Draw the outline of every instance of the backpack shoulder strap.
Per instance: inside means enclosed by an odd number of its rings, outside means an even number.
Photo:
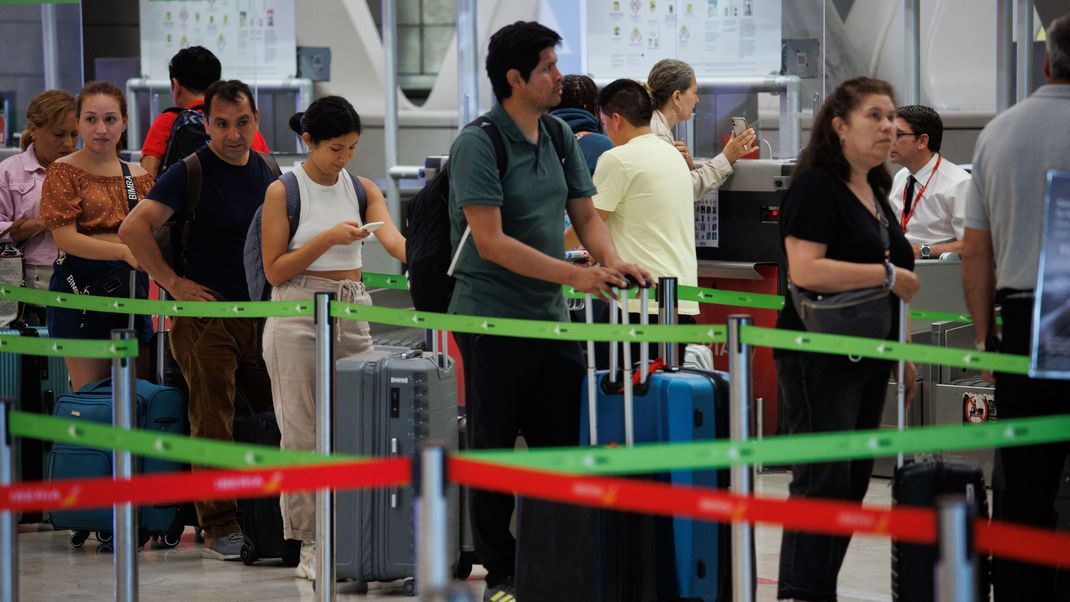
[[[499,130],[487,116],[485,115],[479,117],[470,124],[479,126],[483,132],[487,134],[490,139],[495,152],[499,178],[503,178],[507,168],[507,159],[504,144]]]
[[[548,132],[561,164],[564,164],[567,157],[568,148],[566,145],[566,137],[563,123],[555,118],[547,114],[540,115],[540,120]]]
[[[253,151],[265,162],[276,179],[277,179],[282,175],[281,170],[275,158],[269,153],[258,151]]]
[[[289,241],[293,238],[299,225],[301,205],[300,190],[296,173],[291,171],[284,174],[279,178],[283,183],[286,195],[286,211],[289,222]]]
[[[183,159],[186,170],[186,197],[183,209],[177,260],[176,267],[179,274],[184,276],[188,257],[188,252],[193,224],[196,218],[196,211],[202,194],[202,166],[198,155],[195,151]]]
[[[352,180],[355,193],[357,197],[359,214],[361,223],[365,223],[368,203],[367,196],[367,192],[360,178],[356,175],[351,173],[346,170]]]
[[[172,113],[177,115],[178,114],[182,113],[185,109],[178,107],[170,107],[163,110],[163,113]]]

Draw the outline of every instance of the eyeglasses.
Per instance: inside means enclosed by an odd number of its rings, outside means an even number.
[[[915,137],[920,135],[920,133],[914,132],[908,132],[896,131],[896,138],[897,140],[902,137],[905,136],[915,136]]]

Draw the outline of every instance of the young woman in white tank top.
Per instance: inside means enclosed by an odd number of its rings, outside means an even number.
[[[361,246],[369,234],[363,223],[383,222],[374,234],[389,254],[405,262],[405,240],[392,222],[383,195],[375,184],[363,178],[356,179],[366,192],[367,208],[363,221],[360,215],[354,181],[344,167],[354,155],[361,130],[360,118],[349,102],[338,96],[327,96],[312,103],[306,112],[293,115],[289,126],[300,135],[310,150],[307,160],[295,167],[302,202],[296,233],[291,241],[284,185],[278,180],[267,189],[262,222],[263,263],[268,281],[273,285],[272,300],[308,300],[321,291],[334,292],[339,302],[372,304],[361,280],[362,267]],[[271,379],[273,400],[284,449],[314,450],[315,446],[314,337],[312,318],[267,318],[263,344],[265,362]],[[282,494],[281,501],[285,538],[302,541],[301,561],[296,570],[297,576],[315,580],[314,553],[315,510],[314,493]],[[334,348],[337,357],[344,357],[370,349],[372,344],[367,321],[338,320]]]

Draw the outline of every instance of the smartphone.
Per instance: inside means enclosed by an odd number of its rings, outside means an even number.
[[[578,249],[574,250],[569,250],[565,252],[565,260],[569,262],[578,263],[584,263],[590,258],[589,252],[583,249]]]
[[[378,220],[378,222],[373,222],[367,223],[362,226],[362,229],[369,233],[371,233],[375,231],[385,223]]]
[[[748,126],[746,118],[738,116],[731,117],[731,119],[733,130],[734,135],[738,137],[742,135],[748,128]]]

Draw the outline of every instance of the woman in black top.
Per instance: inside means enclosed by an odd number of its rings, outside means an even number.
[[[782,204],[781,233],[791,281],[802,289],[826,294],[885,285],[890,288],[889,302],[897,309],[899,298],[909,301],[920,285],[913,271],[913,254],[886,199],[892,180],[884,165],[895,137],[893,91],[889,83],[868,78],[856,78],[840,85],[823,105],[814,122],[810,143],[801,155],[791,186]],[[783,350],[775,354],[777,373],[783,391],[782,400],[790,434],[871,429],[879,426],[891,365],[889,361]],[[805,600],[836,600],[836,577],[851,538],[785,531],[782,538],[778,597]],[[874,461],[866,460],[795,465],[790,490],[791,497],[813,497],[861,502],[868,486]],[[778,328],[805,330],[789,296],[778,320]],[[890,264],[886,264],[879,219],[887,224],[890,243]],[[908,365],[905,381],[908,401],[913,393],[915,366]],[[896,338],[898,328],[894,325],[887,338]]]

